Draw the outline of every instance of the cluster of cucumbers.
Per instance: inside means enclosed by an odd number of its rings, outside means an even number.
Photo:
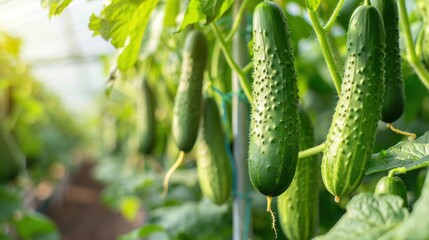
[[[374,0],[356,8],[350,20],[347,35],[347,54],[339,99],[326,140],[326,145],[321,163],[316,155],[298,160],[298,151],[310,148],[314,145],[313,126],[308,116],[299,106],[297,82],[291,38],[287,20],[281,8],[274,2],[266,1],[259,3],[254,10],[253,19],[253,93],[248,160],[249,174],[251,182],[257,191],[270,198],[279,196],[278,207],[281,226],[287,237],[291,239],[308,239],[315,235],[318,221],[318,195],[320,175],[327,190],[334,196],[338,203],[342,197],[353,192],[360,184],[364,175],[364,170],[372,152],[378,120],[390,123],[395,121],[403,114],[405,101],[399,44],[398,13],[396,0]],[[172,124],[172,136],[179,150],[183,152],[189,152],[198,140],[197,167],[199,183],[203,194],[217,204],[225,203],[229,199],[232,189],[232,174],[230,160],[226,151],[224,134],[218,108],[213,97],[202,97],[203,77],[208,55],[208,46],[204,35],[199,30],[191,30],[187,35],[183,52],[182,70],[175,100]],[[402,181],[396,177],[387,177],[380,180],[376,190],[377,194],[389,193],[401,196],[406,203],[406,191]],[[154,118],[145,117],[147,125],[141,143],[141,151],[147,153],[153,148]],[[147,85],[143,83],[144,102],[150,102],[152,97]],[[146,104],[146,112],[153,114],[154,109],[151,104]]]
[[[318,217],[318,182],[319,166],[317,158],[313,156],[298,160],[298,151],[309,148],[314,145],[311,122],[303,113],[299,114],[298,108],[297,81],[287,21],[281,9],[274,2],[261,2],[255,9],[253,18],[254,62],[253,102],[249,152],[249,172],[252,184],[261,193],[271,198],[279,195],[278,206],[280,222],[286,236],[291,239],[308,239],[315,233]],[[358,7],[351,16],[347,36],[347,54],[339,99],[327,138],[321,166],[321,176],[325,187],[339,203],[342,196],[352,193],[360,184],[364,175],[364,169],[372,153],[376,130],[379,119],[389,124],[395,121],[403,114],[405,101],[404,86],[401,74],[401,60],[399,46],[398,13],[396,0],[373,0],[372,5],[368,3]],[[390,178],[380,181],[377,193],[388,193],[400,195],[406,201],[405,188],[399,178]]]

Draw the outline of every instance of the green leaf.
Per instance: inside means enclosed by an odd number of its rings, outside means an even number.
[[[234,0],[216,0],[212,1],[204,0],[190,0],[188,5],[181,25],[178,31],[181,31],[187,27],[188,25],[204,21],[205,24],[207,24],[218,19],[222,16],[224,12],[230,8]]]
[[[24,214],[21,219],[17,220],[15,223],[17,231],[21,239],[26,240],[59,240],[60,238],[59,234],[56,227],[52,221],[44,215],[34,212],[30,212]]]
[[[217,237],[214,239],[226,239],[228,238],[222,235],[222,229],[230,218],[227,214],[229,209],[228,205],[226,204],[220,206],[216,205],[209,200],[204,198],[201,202],[188,202],[178,206],[161,208],[153,211],[153,215],[157,223],[163,225],[167,231],[176,236],[179,234],[186,236],[192,236],[192,239],[213,239],[213,235]]]
[[[21,203],[20,197],[18,193],[18,192],[4,186],[0,186],[0,222],[2,221],[11,220],[16,212],[22,208]]]
[[[413,141],[402,141],[392,147],[388,149],[372,155],[371,159],[366,167],[366,173],[367,175],[378,172],[386,171],[392,169],[401,167],[408,171],[424,167],[429,165],[429,132],[427,132],[419,138]]]
[[[165,11],[164,22],[164,26],[167,27],[175,27],[176,25],[176,19],[180,11],[180,0],[167,0]]]
[[[143,37],[151,15],[159,0],[135,0],[131,1],[127,0],[112,0],[102,11],[99,17],[93,14],[90,19],[89,28],[94,31],[94,35],[101,35],[105,40],[110,41],[113,46],[117,48],[121,48],[121,52],[118,58],[118,67],[121,71],[125,71],[134,66],[138,58]]]
[[[321,2],[321,0],[306,0],[306,5],[308,10],[312,12],[316,12]]]
[[[408,218],[403,221],[401,225],[383,235],[380,239],[384,240],[417,239],[425,240],[423,239],[429,239],[429,217],[428,219],[429,211],[429,204],[428,206],[429,198],[429,178],[427,175],[425,183],[421,196],[415,204],[413,211]]]
[[[73,1],[71,0],[41,0],[41,4],[43,8],[49,8],[49,17],[61,14],[64,9]]]
[[[331,230],[326,234],[316,238],[318,240],[335,240],[339,239],[370,240],[376,240],[383,234],[398,225],[408,214],[407,209],[403,207],[403,200],[399,197],[392,195],[373,195],[373,193],[365,192],[367,193],[361,193],[350,200],[346,207],[347,212],[343,216]]]
[[[143,237],[146,237],[158,232],[163,232],[165,231],[163,227],[159,225],[153,224],[147,224],[149,225],[145,225],[140,228],[133,231],[127,234],[123,235],[119,237],[119,240],[132,240],[139,239]]]

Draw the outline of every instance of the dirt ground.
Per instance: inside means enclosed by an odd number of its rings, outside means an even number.
[[[55,221],[60,231],[62,240],[114,240],[119,236],[132,230],[141,225],[142,220],[140,219],[132,223],[127,221],[118,213],[116,213],[101,204],[100,196],[103,185],[91,178],[91,165],[85,162],[72,178],[71,183],[67,186],[64,194],[60,200],[51,205],[46,214]]]

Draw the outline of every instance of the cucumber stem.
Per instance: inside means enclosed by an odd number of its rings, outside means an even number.
[[[253,67],[253,61],[250,61],[247,65],[242,68],[242,70],[244,73],[248,73]]]
[[[429,90],[429,73],[423,65],[417,56],[410,28],[405,2],[404,0],[398,0],[398,6],[400,17],[400,22],[403,30],[406,49],[406,59],[411,65],[418,76],[420,80],[425,86]]]
[[[388,177],[393,177],[396,173],[405,174],[407,171],[405,167],[398,167],[400,168],[396,168],[389,171]]]
[[[268,196],[266,197],[267,201],[267,212],[269,212],[271,216],[272,222],[272,229],[274,230],[275,238],[276,239],[277,239],[277,235],[276,222],[274,212],[273,212],[271,207],[272,203],[272,197],[270,196]]]
[[[245,14],[243,14],[246,8],[246,6],[249,1],[250,0],[244,0],[241,4],[236,17],[234,21],[233,26],[231,30],[225,39],[226,42],[230,42],[235,33],[238,29],[239,28],[242,17]]]
[[[326,144],[325,142],[324,142],[320,144],[311,148],[301,151],[299,153],[298,157],[299,159],[307,157],[321,152],[324,151]]]
[[[343,5],[345,0],[339,0],[335,9],[328,21],[323,28],[325,32],[331,31],[330,30],[335,22]]]
[[[370,0],[365,0],[365,5],[370,6],[371,6]]]
[[[227,45],[219,30],[215,24],[211,23],[210,25],[213,31],[215,36],[221,47],[223,53],[229,66],[234,70],[239,77],[239,81],[242,88],[249,102],[252,102],[252,95],[250,82],[246,77],[244,73],[241,69],[233,59],[230,53],[227,48]]]
[[[316,34],[320,44],[324,58],[336,89],[338,95],[340,95],[341,89],[341,76],[335,62],[332,50],[329,43],[326,33],[323,27],[320,23],[319,19],[316,13],[314,12],[308,11],[311,22]]]
[[[165,176],[163,181],[163,185],[164,189],[162,195],[163,199],[167,195],[169,186],[169,180],[171,176],[174,172],[182,163],[184,159],[185,153],[184,151],[180,151],[178,158],[171,168],[168,170]]]
[[[416,139],[416,134],[409,132],[400,130],[394,127],[392,123],[387,123],[387,128],[389,128],[392,132],[402,135],[407,136],[409,141],[412,141]]]

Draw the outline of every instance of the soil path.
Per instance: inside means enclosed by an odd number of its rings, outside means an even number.
[[[72,178],[70,185],[67,188],[64,195],[61,200],[56,203],[45,213],[56,222],[60,232],[62,240],[115,240],[118,236],[128,232],[137,227],[141,224],[141,219],[132,223],[126,220],[118,213],[114,212],[103,205],[100,198],[103,185],[92,178],[91,173],[92,165],[85,162]]]

